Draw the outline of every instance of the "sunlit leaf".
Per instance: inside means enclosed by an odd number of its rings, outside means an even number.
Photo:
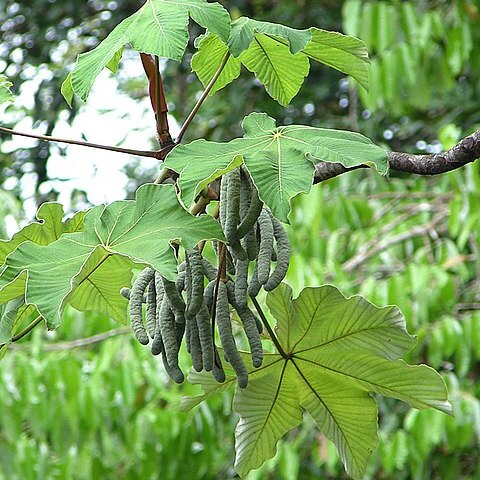
[[[364,88],[368,90],[368,54],[365,44],[357,38],[312,27],[307,30],[298,30],[277,24],[252,20],[244,16],[233,22],[228,47],[234,58],[229,60],[223,72],[210,93],[213,94],[238,77],[240,73],[240,63],[256,75],[265,86],[268,93],[282,105],[288,105],[293,97],[298,93],[309,71],[309,59],[315,60],[351,76],[361,84]],[[220,39],[212,33],[198,44],[199,50],[192,60],[192,67],[204,85],[209,83],[228,49]]]
[[[90,300],[93,309],[104,311],[115,319],[120,303],[118,288],[123,281],[129,282],[130,269],[137,263],[150,265],[168,278],[174,279],[176,275],[176,261],[170,242],[176,241],[191,249],[202,239],[224,239],[219,223],[207,215],[194,217],[179,206],[174,187],[148,184],[138,189],[136,201],[119,201],[107,206],[98,206],[87,212],[83,232],[65,234],[58,240],[46,246],[40,246],[29,241],[23,243],[7,258],[6,265],[0,276],[0,299],[4,290],[13,289],[20,279],[26,279],[26,303],[35,305],[47,322],[48,329],[58,327],[65,304],[71,299],[77,308],[88,309]],[[123,256],[122,260],[113,260],[112,256]]]
[[[17,246],[26,241],[30,241],[39,245],[47,245],[58,239],[64,233],[72,233],[80,231],[83,227],[83,219],[86,213],[85,211],[78,212],[71,218],[63,222],[64,211],[61,204],[52,202],[48,202],[41,205],[36,216],[39,222],[34,222],[24,227],[9,240],[0,240],[0,265],[4,264],[6,256],[14,250]]]
[[[74,92],[83,100],[86,100],[97,75],[106,67],[115,72],[117,68],[124,46],[129,43],[134,50],[159,56],[179,61],[182,57],[188,42],[188,21],[190,17],[198,24],[219,36],[226,43],[230,32],[230,19],[227,11],[217,2],[209,3],[205,0],[147,0],[139,10],[116,26],[112,32],[93,50],[79,55],[74,69],[65,81],[61,91],[70,104]]]
[[[380,173],[385,174],[388,168],[386,152],[362,135],[353,132],[324,129],[300,125],[276,127],[274,120],[265,114],[253,113],[245,118],[242,125],[245,133],[244,137],[225,143],[210,142],[203,140],[197,140],[187,145],[178,145],[167,157],[165,166],[181,174],[178,182],[183,203],[187,206],[191,205],[197,195],[209,181],[219,177],[224,172],[235,168],[242,160],[249,171],[259,192],[260,197],[270,208],[276,217],[287,223],[290,209],[290,199],[301,192],[309,192],[311,188],[315,163],[323,161],[340,163],[347,167],[363,164],[374,166]]]
[[[267,294],[267,303],[277,323],[275,330],[279,345],[278,353],[265,355],[264,365],[258,369],[253,368],[244,354],[249,373],[249,383],[246,389],[235,388],[234,409],[240,416],[236,431],[236,470],[242,477],[275,455],[277,441],[286,433],[302,421],[303,411],[307,411],[315,420],[322,433],[334,443],[348,474],[357,480],[363,478],[368,461],[377,444],[377,407],[371,392],[402,400],[419,409],[432,407],[450,414],[452,410],[442,378],[432,369],[424,365],[411,366],[398,359],[415,344],[415,339],[406,332],[404,319],[398,308],[393,306],[378,308],[359,296],[347,299],[333,286],[305,288],[296,300],[292,300],[292,289],[282,283],[277,289]],[[205,375],[194,377],[194,382],[205,386],[205,395],[183,403],[192,406],[213,394],[214,388]]]

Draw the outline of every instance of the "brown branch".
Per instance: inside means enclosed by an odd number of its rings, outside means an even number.
[[[419,155],[400,152],[388,152],[388,158],[389,166],[391,170],[416,174],[421,175],[435,175],[445,173],[457,169],[475,161],[480,157],[480,128],[471,135],[464,138],[457,144],[449,150],[439,154]],[[360,168],[370,168],[366,165],[361,165],[354,167],[348,168],[338,163],[320,162],[315,165],[315,172],[314,183],[319,183],[347,172]]]
[[[167,152],[163,152],[168,148],[157,151],[145,151],[104,145],[81,141],[36,134],[21,132],[0,126],[0,132],[20,136],[37,139],[42,141],[64,143],[82,146],[128,154],[159,159],[163,159],[165,155],[171,150],[171,146]]]

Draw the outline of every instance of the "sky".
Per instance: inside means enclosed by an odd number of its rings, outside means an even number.
[[[155,121],[148,97],[140,101],[132,99],[118,91],[117,82],[106,68],[97,78],[92,89],[88,102],[82,106],[71,126],[66,121],[66,115],[61,116],[53,132],[52,136],[143,150],[153,150],[151,141],[155,132]],[[128,178],[122,170],[128,162],[132,160],[132,156],[125,154],[72,145],[60,144],[61,149],[66,147],[66,156],[60,156],[58,147],[54,145],[47,165],[49,178],[54,179],[41,186],[46,194],[53,186],[59,193],[58,201],[66,206],[65,210],[69,211],[71,194],[74,189],[86,191],[90,202],[94,204],[108,203],[125,198]],[[35,215],[36,205],[32,197],[36,178],[32,175],[24,175],[22,189],[27,217],[32,219]],[[34,81],[25,83],[22,87],[21,94],[14,100],[28,107],[32,105],[34,92],[42,78],[38,78]],[[2,143],[2,149],[7,152],[22,148],[32,147],[37,140],[17,136]],[[133,58],[127,57],[124,62],[123,75],[132,76],[144,75],[137,57]],[[27,117],[14,127],[18,131],[43,134],[45,132],[33,129],[31,119]],[[140,157],[144,168],[151,168],[160,163],[156,159]],[[169,117],[172,136],[176,136],[179,128],[174,119]],[[18,229],[10,217],[7,221],[8,231]],[[4,108],[0,112],[0,118],[8,118]],[[11,187],[8,179],[3,188]]]

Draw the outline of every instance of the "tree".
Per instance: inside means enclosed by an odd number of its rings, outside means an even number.
[[[350,475],[361,476],[374,441],[358,434],[359,427],[364,434],[372,427],[371,419],[364,426],[347,414],[355,406],[376,415],[366,391],[376,391],[399,397],[418,407],[433,406],[448,411],[441,383],[424,367],[410,370],[400,363],[392,363],[391,376],[385,374],[385,362],[399,357],[411,344],[398,311],[388,309],[374,313],[374,307],[358,299],[347,301],[333,289],[306,290],[293,303],[287,286],[280,286],[266,299],[279,324],[277,334],[271,330],[252,291],[250,296],[277,349],[259,375],[249,367],[252,379],[246,391],[238,390],[236,405],[242,417],[238,431],[239,472],[244,473],[272,455],[271,440],[298,423],[300,406],[312,412],[326,435],[335,441]],[[229,322],[224,322],[228,304],[220,304],[229,283],[227,268],[228,254],[236,260],[236,290],[241,262],[248,262],[236,235],[239,218],[230,226],[231,215],[238,215],[238,190],[240,178],[255,198],[255,191],[275,216],[269,218],[265,210],[256,227],[261,236],[260,251],[250,257],[256,259],[257,279],[266,287],[274,275],[267,274],[272,253],[269,249],[266,263],[260,261],[269,222],[276,237],[278,266],[282,255],[282,227],[275,218],[288,222],[290,198],[311,188],[312,178],[319,182],[349,170],[374,165],[382,174],[388,170],[385,153],[360,134],[297,126],[275,127],[274,121],[264,114],[250,114],[243,123],[245,137],[223,144],[201,141],[175,147],[168,134],[158,64],[152,56],[142,55],[151,84],[152,105],[157,113],[157,132],[162,146],[158,152],[134,152],[165,159],[166,168],[157,183],[173,177],[177,182],[183,204],[199,214],[218,194],[218,186],[209,184],[221,176],[225,191],[220,197],[222,226],[230,247],[218,246],[218,273],[212,283],[214,294],[212,318],[217,314],[221,340],[241,386],[246,386],[245,367],[233,346]],[[176,202],[172,188],[147,186],[139,190],[135,208],[128,202],[119,202],[104,209],[95,208],[84,218],[81,213],[70,222],[61,226],[61,214],[46,206],[39,216],[46,224],[29,227],[6,245],[3,285],[4,301],[12,302],[3,316],[13,326],[19,317],[19,298],[26,289],[27,303],[40,313],[31,326],[45,319],[50,327],[56,327],[65,302],[69,299],[77,309],[94,308],[121,315],[121,301],[95,299],[90,283],[106,297],[129,281],[131,265],[125,258],[157,268],[172,311],[177,314],[168,282],[173,280],[173,257],[165,242],[181,238],[186,251],[187,317],[197,291],[188,292],[188,284],[204,284],[193,278],[198,253],[191,248],[201,240],[212,239],[225,240],[217,225],[202,214],[195,222],[177,207],[173,217],[177,232],[163,231],[152,223],[153,217],[165,214]],[[365,81],[365,50],[356,39],[318,30],[296,31],[281,26],[241,19],[234,23],[228,42],[220,8],[205,4],[188,12],[212,32],[202,39],[194,68],[207,87],[198,105],[223,82],[234,78],[241,62],[256,73],[272,97],[286,104],[304,80],[309,57],[330,64]],[[151,15],[146,7],[120,25],[93,53],[84,55],[64,84],[64,93],[69,101],[75,92],[86,98],[92,79],[92,69],[102,68],[102,63],[115,71],[120,56],[106,57],[104,51],[118,52],[126,40],[142,51],[177,58],[176,44],[160,44],[160,48],[140,43],[152,40],[129,28],[135,22],[149,26]],[[389,153],[388,162],[391,169],[425,174],[440,173],[473,161],[478,155],[478,131],[444,155],[431,157]],[[342,362],[331,353],[324,358],[303,356],[300,352],[319,349],[318,338],[325,344],[333,342],[328,329],[316,327],[316,315],[308,311],[308,305],[329,310],[335,305],[353,315],[333,329],[342,331],[339,337],[343,346],[333,352],[346,354]],[[263,388],[281,392],[278,397],[291,417],[278,418],[264,438],[257,437],[252,450],[251,423],[267,418],[264,413],[247,408]],[[131,300],[131,318],[137,338],[143,343],[149,342],[136,306],[153,274],[148,268],[136,281]],[[161,328],[167,369],[177,381],[181,374],[172,367],[178,347],[167,347],[168,325]],[[308,366],[317,364],[343,377],[355,374],[360,381],[351,383],[326,375],[321,386]],[[243,321],[252,352],[253,366],[262,360],[254,356],[255,334],[249,327],[236,293],[232,302]],[[355,330],[355,324],[370,316],[372,329],[389,332],[381,339]],[[304,345],[301,332],[291,338],[291,330],[304,327],[319,331],[312,344]],[[412,391],[414,376],[424,375],[427,388],[424,393]],[[161,255],[141,239],[148,233],[162,243]],[[298,405],[292,405],[294,385],[307,385]],[[265,72],[260,61],[263,54],[279,68]],[[102,285],[112,270],[118,272],[118,284]],[[40,286],[46,279],[55,286],[48,298]],[[277,74],[286,59],[294,62],[288,72]],[[213,357],[206,355],[206,344],[200,343],[203,365]],[[204,383],[209,394],[212,387],[206,376],[192,377]],[[196,106],[181,131],[180,140],[197,110]],[[395,384],[395,371],[404,376],[405,384]],[[35,238],[54,227],[55,236],[41,235],[35,246]],[[336,326],[335,315],[322,321]],[[197,362],[190,338],[191,361]],[[301,320],[295,328],[291,311]],[[75,258],[71,256],[71,244],[76,243]],[[325,411],[336,421],[332,427]],[[59,278],[58,267],[63,269],[64,279]],[[220,367],[217,356],[211,368]],[[352,333],[359,343],[347,340]],[[34,243],[21,243],[26,237]],[[219,67],[212,69],[213,58]],[[384,341],[391,342],[387,352]],[[365,367],[367,376],[359,375]],[[329,406],[326,411],[318,401]],[[353,316],[358,308],[361,317]],[[27,256],[37,258],[33,264]]]

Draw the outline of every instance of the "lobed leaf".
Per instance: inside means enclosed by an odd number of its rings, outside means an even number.
[[[311,189],[315,163],[323,161],[340,163],[347,167],[363,164],[373,165],[381,174],[386,174],[388,170],[387,156],[385,151],[360,134],[346,131],[324,129],[299,125],[276,127],[274,119],[262,113],[252,113],[244,119],[242,126],[245,133],[243,138],[238,138],[226,143],[209,142],[201,139],[186,145],[179,145],[170,152],[164,165],[180,174],[178,184],[182,201],[186,206],[190,206],[200,191],[211,181],[239,165],[242,160],[249,171],[258,190],[260,198],[281,221],[288,222],[291,198],[301,192],[308,193]]]
[[[397,307],[378,308],[359,296],[345,298],[335,287],[329,286],[304,289],[296,299],[292,300],[292,289],[282,283],[277,289],[267,294],[267,303],[277,323],[275,330],[281,351],[266,355],[266,363],[259,369],[254,369],[248,361],[249,383],[246,389],[235,389],[234,410],[241,416],[236,431],[236,471],[243,476],[274,456],[277,442],[286,433],[302,421],[302,411],[307,411],[315,420],[322,433],[334,443],[348,474],[357,480],[363,477],[368,461],[377,444],[377,405],[370,393],[374,392],[402,400],[417,408],[434,408],[447,413],[452,412],[443,380],[433,369],[424,365],[411,366],[397,359],[412,347],[414,340],[406,331],[403,317]],[[197,384],[206,385],[204,399],[215,391],[203,377],[195,379]],[[204,398],[198,397],[191,405]]]
[[[202,239],[224,239],[220,226],[214,219],[208,216],[194,217],[179,207],[174,186],[143,185],[138,191],[136,201],[119,201],[107,206],[93,207],[85,217],[83,232],[64,234],[56,241],[46,246],[36,245],[30,241],[22,243],[7,259],[5,267],[0,276],[0,302],[10,299],[5,292],[16,292],[26,281],[26,302],[35,306],[47,322],[48,329],[56,328],[60,322],[61,315],[67,302],[71,301],[77,308],[102,310],[116,319],[123,304],[118,288],[130,282],[131,268],[137,263],[150,265],[167,278],[176,279],[176,262],[170,242],[176,241],[191,249]],[[124,316],[118,319],[124,322]],[[109,267],[113,268],[113,276]]]
[[[369,85],[368,68],[369,62],[367,48],[362,41],[354,37],[313,27],[307,30],[299,30],[277,24],[252,20],[244,16],[233,22],[228,47],[217,37],[211,33],[202,41],[198,43],[199,50],[192,60],[192,67],[203,84],[208,85],[226,52],[230,50],[234,58],[229,59],[224,72],[216,82],[210,94],[219,90],[239,76],[241,64],[253,73],[265,86],[268,93],[281,104],[286,106],[299,91],[309,71],[309,60],[315,60],[351,76],[367,90]]]
[[[93,50],[79,55],[75,67],[62,86],[62,93],[69,104],[75,92],[85,102],[97,75],[106,67],[115,72],[125,45],[130,44],[132,48],[138,51],[172,59],[179,61],[182,57],[188,42],[188,22],[190,17],[198,24],[219,36],[225,43],[228,39],[230,31],[230,18],[228,12],[217,2],[209,3],[205,0],[147,0],[140,9],[117,25],[111,33]]]

